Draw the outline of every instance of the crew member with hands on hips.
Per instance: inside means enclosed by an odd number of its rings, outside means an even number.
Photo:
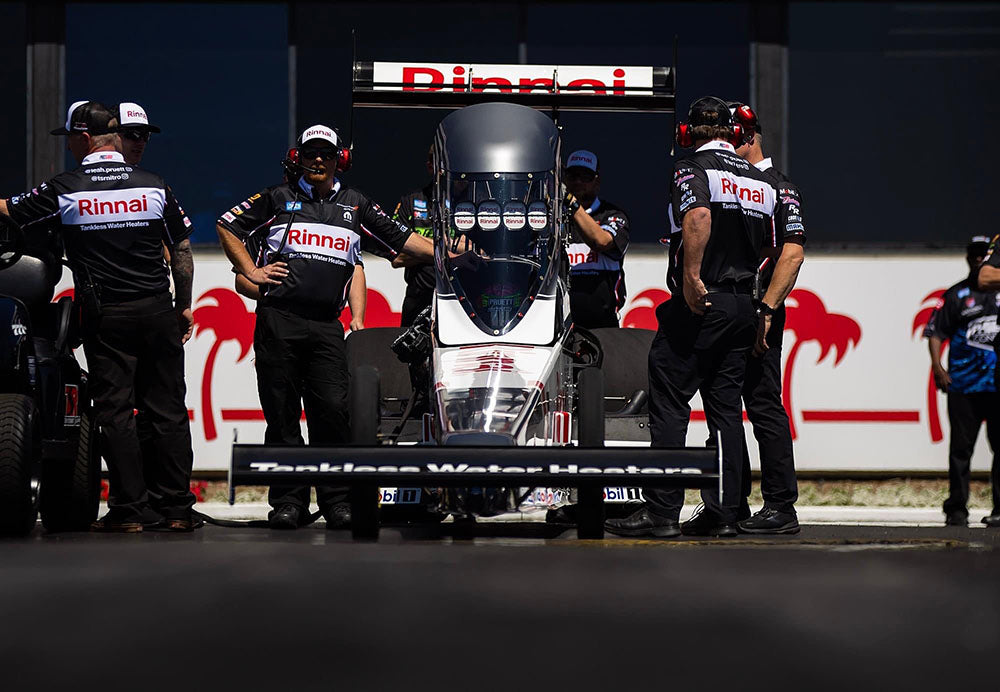
[[[346,186],[336,175],[349,169],[351,152],[331,126],[317,125],[305,129],[286,160],[286,182],[260,191],[223,213],[216,226],[220,241],[236,272],[241,292],[258,298],[254,346],[259,395],[266,422],[265,444],[303,444],[300,421],[304,406],[311,445],[341,445],[349,441],[347,398],[349,376],[343,328],[338,318],[349,296],[362,249],[377,246],[392,252],[403,251],[429,261],[433,254],[433,243],[391,220],[378,205],[356,189]],[[294,529],[309,522],[309,487],[271,486],[269,524],[275,529]],[[351,523],[346,487],[318,487],[318,503],[329,529],[345,528]],[[247,250],[247,244],[257,249],[253,258]]]

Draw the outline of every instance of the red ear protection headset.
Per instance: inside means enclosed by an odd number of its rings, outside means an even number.
[[[760,132],[759,122],[756,114],[750,106],[737,102],[732,102],[729,105],[732,110],[734,120],[742,126],[744,132],[741,143],[736,146],[752,143],[755,132]]]
[[[338,145],[336,152],[336,162],[335,171],[339,173],[348,171],[352,165],[352,153],[350,148]],[[294,165],[299,166],[303,166],[298,146],[289,149],[286,156],[287,160]],[[342,138],[339,133],[335,130],[337,142],[341,142]]]
[[[746,128],[739,122],[735,122],[730,112],[729,107],[723,100],[710,96],[700,98],[691,104],[688,115],[688,121],[692,121],[697,114],[694,107],[704,102],[713,103],[717,106],[715,110],[720,116],[719,122],[713,124],[731,128],[729,142],[735,147],[742,145],[746,136]],[[683,148],[690,148],[694,145],[693,126],[688,122],[677,123],[675,138],[677,145]],[[700,122],[696,125],[710,124]]]

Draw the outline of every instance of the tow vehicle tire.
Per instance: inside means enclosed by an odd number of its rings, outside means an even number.
[[[360,366],[353,369],[350,383],[349,400],[351,423],[351,440],[353,445],[373,446],[378,444],[379,412],[380,407],[379,374],[377,369],[371,366]],[[373,484],[351,485],[349,493],[349,499],[351,507],[351,528],[353,538],[357,540],[377,540],[379,535],[379,488]]]
[[[580,372],[577,384],[577,396],[578,443],[581,448],[603,447],[605,434],[604,401],[604,381],[603,372],[597,368],[586,368]],[[578,518],[577,525],[578,537],[582,539],[600,539],[604,537],[604,523],[605,517],[602,485],[594,484],[580,487],[578,491]]]
[[[37,508],[32,491],[32,467],[40,446],[37,425],[35,404],[31,398],[18,394],[0,394],[0,535],[27,535],[34,527],[37,516]]]
[[[42,466],[40,508],[43,525],[48,532],[87,530],[98,514],[100,497],[100,455],[98,451],[96,426],[85,412],[81,417],[77,453],[74,460],[44,459]]]

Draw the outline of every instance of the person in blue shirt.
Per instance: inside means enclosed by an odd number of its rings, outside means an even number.
[[[966,526],[968,522],[968,508],[970,461],[982,422],[986,422],[987,437],[993,454],[991,481],[994,507],[989,519],[1000,516],[1000,404],[994,374],[997,362],[993,344],[998,332],[997,318],[1000,292],[978,290],[974,274],[988,252],[990,241],[986,236],[976,236],[967,246],[967,259],[970,269],[970,276],[949,288],[942,297],[931,316],[924,333],[928,337],[933,375],[937,388],[946,393],[950,426],[949,461],[950,494],[943,507],[947,525]],[[941,364],[941,353],[946,340],[949,344],[947,369]],[[998,525],[984,520],[988,526]]]

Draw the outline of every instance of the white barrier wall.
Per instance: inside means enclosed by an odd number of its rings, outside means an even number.
[[[786,405],[793,421],[797,467],[812,470],[946,470],[948,428],[945,397],[929,388],[929,360],[926,343],[919,335],[938,293],[966,275],[963,256],[808,256],[789,302],[783,354]],[[220,253],[196,253],[195,334],[187,346],[187,401],[192,422],[196,469],[226,469],[234,429],[242,442],[262,441],[264,426],[256,390],[252,344],[254,304],[235,293],[229,264]],[[653,307],[667,297],[664,282],[666,259],[661,253],[631,253],[625,264],[629,299],[622,313],[623,326],[656,329]],[[366,320],[367,326],[397,326],[404,290],[402,272],[392,270],[387,261],[366,257],[369,298]],[[696,398],[688,444],[703,444],[707,433],[700,401]],[[983,434],[973,460],[973,469],[988,470],[990,458]],[[645,358],[646,353],[608,355],[612,357]],[[59,290],[71,287],[67,271]]]

